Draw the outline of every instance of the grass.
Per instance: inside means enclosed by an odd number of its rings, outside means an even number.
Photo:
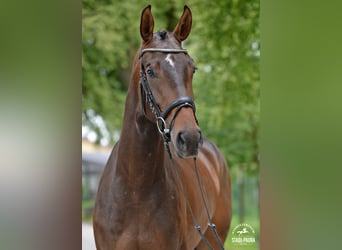
[[[255,232],[255,238],[256,242],[255,244],[247,245],[241,245],[234,243],[232,243],[232,236],[233,238],[232,230],[239,224],[237,216],[233,216],[229,233],[224,245],[225,249],[228,250],[259,250],[260,229],[260,223],[258,214],[253,216],[251,214],[250,216],[246,216],[244,223],[246,223],[253,227],[253,228]]]

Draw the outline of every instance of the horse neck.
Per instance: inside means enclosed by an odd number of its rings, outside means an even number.
[[[138,84],[135,82],[131,82],[126,99],[126,105],[125,109],[123,127],[119,144],[118,152],[117,167],[121,176],[130,181],[132,181],[132,185],[139,189],[139,186],[145,186],[151,184],[158,180],[163,180],[165,177],[164,161],[166,156],[162,139],[157,129],[156,125],[145,117],[142,111]]]
[[[185,214],[186,208],[184,200],[176,198],[180,195],[179,187],[182,185],[179,178],[177,164],[169,159],[164,147],[163,141],[159,133],[155,123],[147,119],[142,111],[139,84],[136,82],[131,82],[126,100],[126,104],[124,116],[123,128],[118,147],[118,154],[116,167],[117,175],[123,188],[130,190],[132,195],[132,202],[139,202],[147,197],[159,197],[154,200],[159,203],[163,200],[167,202],[171,202],[173,205],[177,205],[174,210],[175,214],[180,211]]]

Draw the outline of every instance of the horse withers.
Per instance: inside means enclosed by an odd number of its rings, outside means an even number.
[[[232,212],[231,203],[231,186],[229,172],[224,158],[215,145],[203,136],[198,125],[192,87],[192,79],[195,68],[194,62],[180,45],[187,38],[191,30],[192,18],[190,9],[186,6],[182,15],[173,32],[167,31],[153,32],[154,19],[151,13],[151,7],[147,6],[141,13],[140,33],[142,40],[141,48],[137,52],[132,68],[132,75],[126,100],[122,132],[120,139],[113,149],[101,178],[95,203],[93,222],[95,238],[97,249],[116,249],[120,250],[147,249],[179,250],[208,249],[208,242],[216,250],[221,246],[208,226],[211,222],[216,225],[217,235],[223,243],[229,230]],[[196,231],[195,226],[203,232],[202,236]],[[203,191],[204,198],[200,197]],[[196,178],[198,173],[200,180]]]

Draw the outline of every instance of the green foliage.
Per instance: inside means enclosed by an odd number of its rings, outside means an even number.
[[[258,173],[259,168],[258,159],[259,107],[259,55],[260,51],[259,26],[259,1],[241,1],[233,0],[207,1],[191,0],[186,3],[191,9],[193,14],[193,23],[192,32],[184,45],[196,62],[198,69],[194,77],[193,84],[200,125],[203,133],[217,144],[226,157],[231,168],[242,166],[250,174]],[[83,0],[83,35],[82,39],[83,51],[82,58],[83,80],[83,101],[82,110],[84,119],[83,123],[91,127],[99,133],[95,125],[90,121],[86,111],[91,109],[104,118],[109,131],[116,132],[120,130],[122,125],[122,116],[127,86],[129,82],[131,63],[140,43],[139,27],[141,10],[148,4],[152,4],[152,10],[155,20],[155,30],[166,28],[172,31],[181,14],[185,3],[179,0],[169,1],[162,4],[158,1],[143,2],[139,1]]]
[[[132,12],[127,10],[123,4],[115,3],[110,4],[110,1],[96,1],[85,0],[83,4],[82,49],[83,47],[82,56],[83,84],[82,92],[83,96],[83,100],[82,111],[87,118],[86,110],[92,109],[106,119],[109,130],[117,129],[121,126],[121,122],[116,117],[123,112],[124,94],[127,82],[120,81],[125,77],[123,73],[128,67],[129,62],[127,59],[131,47],[137,47],[138,43],[137,36],[132,36],[135,25],[131,25],[128,20],[133,19]],[[89,121],[87,125],[93,125]]]
[[[232,218],[230,230],[224,244],[225,249],[234,250],[259,250],[260,248],[260,229],[259,216],[254,215],[252,216],[248,216],[245,221],[248,224],[252,226],[255,231],[255,235],[256,242],[255,244],[247,245],[235,245],[232,243],[232,239],[233,235],[231,234],[234,227],[241,223],[238,220],[237,216]]]
[[[207,1],[203,2],[193,1],[192,10],[194,18],[193,23],[193,31],[188,42],[188,47],[196,62],[199,69],[194,78],[194,90],[196,94],[198,106],[198,114],[201,127],[209,138],[215,141],[226,156],[231,166],[243,164],[251,172],[256,172],[258,167],[257,154],[258,150],[257,141],[259,122],[259,17],[259,1]]]

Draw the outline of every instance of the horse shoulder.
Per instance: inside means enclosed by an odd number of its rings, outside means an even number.
[[[216,191],[219,193],[222,185],[228,180],[229,180],[229,176],[228,169],[226,162],[222,154],[214,143],[205,138],[199,154],[198,159],[201,164],[209,173],[214,183]]]
[[[97,244],[108,242],[108,238],[112,238],[112,230],[114,222],[120,217],[115,213],[114,215],[113,212],[117,206],[115,199],[114,200],[115,194],[112,192],[116,190],[113,188],[113,184],[115,169],[116,160],[118,144],[116,144],[113,149],[110,155],[106,165],[101,176],[96,197],[93,215],[93,222],[95,237],[97,240]]]

